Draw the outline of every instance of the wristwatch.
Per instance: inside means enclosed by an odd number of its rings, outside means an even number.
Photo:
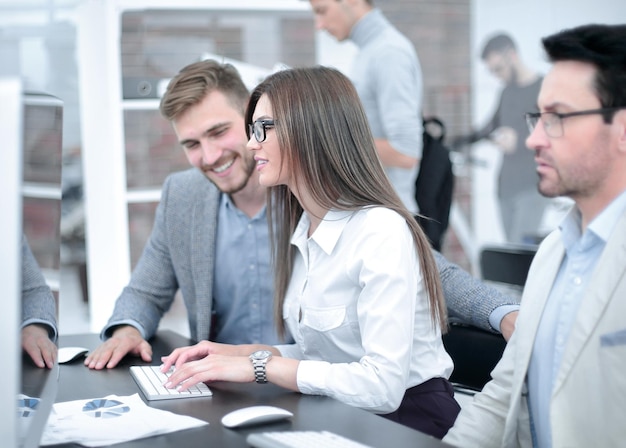
[[[267,362],[271,359],[272,355],[271,351],[265,350],[259,350],[252,353],[249,357],[253,365],[255,377],[256,382],[260,384],[267,383],[266,366]]]

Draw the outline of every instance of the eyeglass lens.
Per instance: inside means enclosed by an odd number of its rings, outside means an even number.
[[[274,120],[257,120],[249,125],[249,134],[254,136],[258,143],[263,143],[266,139],[266,130],[274,126]]]
[[[540,119],[543,125],[544,130],[548,136],[555,138],[562,136],[562,123],[561,118],[558,114],[549,112],[545,112],[540,114],[526,114],[526,120],[529,131],[531,134],[533,132]]]
[[[256,140],[260,143],[264,141],[265,139],[265,129],[262,122],[258,121],[256,121],[248,125],[249,133],[250,136],[254,136]]]

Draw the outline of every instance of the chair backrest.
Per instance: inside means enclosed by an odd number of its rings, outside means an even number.
[[[454,361],[455,367],[450,379],[457,390],[462,389],[473,391],[480,391],[491,378],[491,372],[499,361],[506,346],[506,340],[499,334],[491,333],[473,326],[455,323],[451,323],[448,333],[443,336],[444,346]],[[483,280],[513,297],[520,296],[533,258],[537,250],[537,246],[504,245],[483,247],[480,256],[480,267]]]
[[[531,245],[495,245],[483,247],[480,254],[480,266],[481,276],[483,280],[508,284],[523,287],[525,283],[530,265],[537,250],[537,246]]]
[[[455,389],[476,392],[480,391],[491,378],[490,374],[500,359],[507,343],[502,335],[489,332],[473,326],[451,322],[448,332],[443,335],[443,342],[446,350],[453,360],[454,364],[454,369],[450,379]]]

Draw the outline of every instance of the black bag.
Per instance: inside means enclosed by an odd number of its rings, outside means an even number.
[[[454,176],[448,149],[444,143],[446,130],[443,122],[437,117],[423,118],[424,131],[423,136],[423,149],[419,172],[415,184],[415,198],[419,207],[419,214],[416,218],[426,234],[434,249],[441,251],[444,234],[448,227],[454,187]],[[429,132],[429,127],[437,126],[440,131],[438,137]]]

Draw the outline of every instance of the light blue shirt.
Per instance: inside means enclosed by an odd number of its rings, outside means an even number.
[[[532,423],[534,446],[544,448],[551,448],[550,404],[555,381],[559,370],[564,350],[567,345],[571,330],[576,320],[578,310],[587,285],[609,237],[626,206],[626,192],[623,192],[589,224],[585,232],[581,234],[581,216],[577,207],[573,207],[560,226],[565,252],[563,260],[544,309],[535,340],[528,373],[529,401]]]
[[[359,51],[354,61],[350,76],[363,104],[374,138],[386,139],[394,149],[404,154],[421,159],[423,139],[422,108],[423,83],[420,63],[413,44],[393,26],[383,15],[379,9],[373,9],[354,25],[349,38],[358,46]],[[385,171],[399,196],[410,211],[417,212],[414,187],[419,168],[419,163],[413,169],[407,169],[392,167],[385,167]]]
[[[265,207],[254,217],[250,218],[233,204],[228,195],[222,194],[219,207],[214,271],[213,306],[215,317],[215,341],[233,344],[252,343],[275,344],[281,342],[277,336],[273,310],[273,278],[270,261],[269,234]]]

